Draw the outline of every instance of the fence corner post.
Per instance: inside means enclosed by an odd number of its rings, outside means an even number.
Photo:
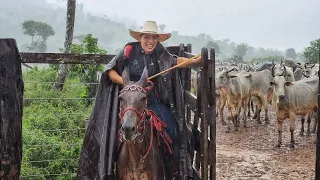
[[[208,145],[209,147],[208,140],[208,121],[209,117],[208,106],[209,105],[208,96],[207,96],[209,92],[208,85],[208,56],[208,49],[206,48],[202,48],[201,51],[201,56],[202,62],[200,70],[200,77],[201,85],[200,85],[202,90],[201,95],[201,104],[202,112],[201,117],[203,117],[201,120],[201,141],[200,139],[201,145],[201,179],[208,179],[208,167],[209,163],[208,154]]]
[[[318,90],[318,117],[315,118],[318,118],[317,134],[316,143],[316,157],[315,174],[315,180],[320,180],[320,121],[319,123],[320,117],[320,83],[319,81]],[[318,76],[320,82],[320,70],[318,70]],[[320,59],[320,51],[319,53],[319,61]]]
[[[0,39],[0,110],[0,179],[7,179],[18,180],[20,175],[21,164],[22,156],[22,124],[23,102],[23,96],[24,86],[22,78],[21,59],[17,45],[15,39]]]
[[[210,124],[210,142],[209,151],[210,149],[209,155],[211,164],[210,167],[210,180],[216,180],[216,105],[215,86],[215,66],[216,62],[215,55],[215,49],[211,47],[210,52],[209,71],[209,73],[208,71],[210,77],[209,82],[211,83],[210,87],[211,91],[212,99],[211,109],[212,113],[212,118],[209,124]]]

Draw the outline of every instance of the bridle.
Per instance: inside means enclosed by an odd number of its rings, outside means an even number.
[[[141,158],[141,163],[145,160],[147,156],[150,152],[152,148],[154,132],[153,129],[154,127],[157,131],[158,142],[159,144],[159,138],[163,138],[164,142],[168,149],[169,153],[173,154],[171,149],[169,145],[173,143],[166,133],[162,131],[162,129],[167,127],[167,126],[152,110],[148,110],[147,107],[147,99],[144,107],[141,113],[136,108],[132,107],[127,107],[124,111],[120,111],[119,115],[121,120],[121,123],[123,123],[123,118],[125,113],[129,111],[133,111],[134,112],[140,117],[140,121],[137,125],[136,128],[137,132],[132,139],[132,141],[143,133],[146,133],[145,128],[146,130],[146,126],[147,116],[149,116],[148,120],[150,125],[150,139],[149,146],[146,153]],[[139,91],[147,94],[148,92],[154,88],[154,85],[152,81],[148,80],[147,82],[151,85],[145,88],[137,85],[130,85],[123,88],[120,92],[120,94],[126,91]],[[121,129],[120,137],[120,141],[126,140],[123,137],[122,131]],[[143,137],[142,139],[141,138],[139,142],[143,142]],[[141,127],[141,123],[143,123],[143,127]]]
[[[137,132],[132,139],[133,141],[136,137],[140,136],[145,129],[146,123],[146,119],[147,119],[146,115],[147,109],[147,100],[145,104],[145,105],[141,113],[136,108],[132,107],[127,107],[125,110],[121,111],[120,110],[119,116],[122,124],[124,120],[125,119],[123,119],[126,112],[131,111],[135,112],[139,117],[140,119],[140,121],[135,128],[136,128]],[[144,88],[140,86],[136,85],[130,85],[123,88],[120,92],[120,94],[127,91],[138,91],[147,94],[148,92],[149,91],[153,89],[154,85],[152,81],[148,80],[147,82],[151,85],[149,86]],[[121,130],[121,135],[120,133],[121,139],[119,140],[123,141],[122,134],[123,133]],[[141,127],[141,123],[143,123],[143,127]]]

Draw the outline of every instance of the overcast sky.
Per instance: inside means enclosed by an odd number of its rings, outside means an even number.
[[[128,17],[136,21],[141,25],[146,20],[154,20],[161,24],[167,24],[166,31],[178,30],[180,34],[189,35],[196,35],[202,32],[212,35],[216,39],[221,39],[228,38],[237,43],[244,42],[256,47],[266,47],[284,49],[292,47],[299,51],[303,49],[303,47],[308,46],[310,41],[320,37],[320,0],[218,0],[141,0],[76,0],[84,4],[84,10],[91,13],[104,14],[108,16]]]

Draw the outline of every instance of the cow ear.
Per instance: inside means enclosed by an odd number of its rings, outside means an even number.
[[[287,86],[289,86],[293,85],[293,83],[288,81],[284,84]]]

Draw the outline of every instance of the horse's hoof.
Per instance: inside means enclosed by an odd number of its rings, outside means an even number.
[[[282,145],[278,143],[276,146],[278,148],[282,147],[280,146]]]
[[[262,123],[259,119],[257,122],[258,124],[262,124]]]

